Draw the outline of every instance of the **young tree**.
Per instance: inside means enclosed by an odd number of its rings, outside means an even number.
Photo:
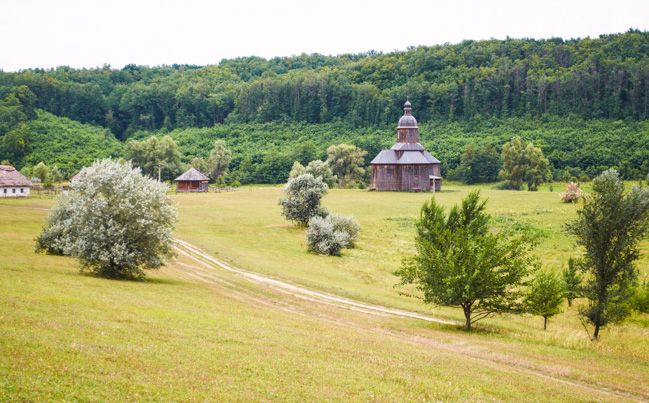
[[[544,317],[544,330],[546,330],[549,318],[561,312],[561,306],[565,293],[565,287],[564,283],[558,274],[546,270],[542,270],[537,273],[530,286],[530,288],[525,300],[526,306],[526,311],[535,315]]]
[[[569,182],[566,187],[566,192],[561,194],[561,198],[564,203],[576,203],[582,196],[582,192],[578,184],[574,182]]]
[[[525,180],[527,183],[529,191],[536,191],[541,183],[545,183],[552,178],[549,160],[544,156],[542,150],[531,143],[528,143],[525,150],[527,161],[527,166],[525,169]]]
[[[345,188],[352,188],[357,186],[364,181],[365,169],[363,168],[364,162],[364,158],[367,154],[367,152],[353,145],[347,144],[330,145],[327,150],[327,162],[333,174],[337,176],[339,186]]]
[[[503,146],[502,155],[503,166],[499,174],[501,178],[508,181],[508,185],[513,189],[520,190],[524,182],[528,184],[528,190],[535,191],[538,189],[538,185],[545,182],[551,178],[551,173],[549,161],[545,157],[541,149],[536,147],[531,143],[527,144],[519,137],[514,137],[511,141]]]
[[[571,307],[574,299],[581,297],[581,289],[582,277],[578,270],[577,265],[575,260],[571,257],[568,261],[568,267],[562,271],[565,287],[566,293],[565,295],[568,302],[568,306]]]
[[[226,146],[225,142],[222,140],[216,140],[210,153],[208,160],[208,165],[209,175],[215,182],[222,181],[225,175],[228,171],[230,162],[232,158],[232,153]]]
[[[637,270],[634,263],[639,257],[638,243],[644,238],[649,230],[649,188],[633,187],[630,192],[625,193],[624,184],[615,170],[608,170],[593,180],[593,192],[585,197],[583,206],[577,213],[577,219],[567,224],[567,232],[577,238],[577,244],[583,248],[583,256],[578,262],[579,267],[588,274],[582,293],[589,301],[588,306],[580,308],[580,313],[585,320],[594,326],[592,340],[599,340],[601,327],[623,320],[629,313],[627,303],[633,292],[633,288],[637,280]]]
[[[37,165],[33,167],[32,172],[33,175],[40,180],[42,184],[49,182],[50,173],[50,169],[45,163],[41,161]]]
[[[291,170],[289,173],[289,180],[292,179],[296,178],[301,175],[305,174],[305,168],[299,161],[295,161],[292,166]]]
[[[328,187],[320,177],[315,178],[310,174],[304,174],[289,181],[286,187],[286,198],[280,199],[279,203],[282,207],[282,214],[288,220],[296,222],[299,226],[306,226],[311,218],[315,216],[327,216],[326,210],[320,205],[321,199],[328,191]]]
[[[55,184],[62,182],[64,178],[63,175],[59,169],[57,165],[54,165],[51,170],[50,177],[51,177],[51,181]]]
[[[143,269],[156,269],[163,265],[164,258],[172,255],[173,238],[172,231],[177,216],[166,193],[166,185],[143,175],[129,164],[106,159],[81,170],[79,180],[72,183],[72,192],[67,196],[62,196],[52,212],[42,233],[37,239],[37,250],[74,256],[80,258],[82,271],[89,271],[103,277],[136,279],[144,277]]]
[[[527,163],[527,159],[526,146],[523,140],[519,137],[513,137],[511,141],[503,146],[502,153],[502,161],[503,165],[499,175],[500,177],[508,182],[509,187],[516,190],[520,190],[524,182],[525,178]]]
[[[336,184],[337,178],[333,173],[328,163],[320,160],[314,160],[310,161],[306,167],[302,166],[298,161],[295,161],[289,175],[289,179],[292,179],[305,173],[309,173],[315,177],[321,177],[326,184],[331,188]]]
[[[129,140],[125,146],[125,159],[129,160],[144,173],[159,180],[166,179],[171,179],[182,170],[181,155],[177,145],[171,136],[167,135],[161,138],[152,136],[143,141]]]
[[[478,183],[493,182],[497,180],[502,163],[499,155],[491,144],[485,144],[483,148],[475,148],[473,144],[469,144],[462,155],[460,164],[458,168],[458,174],[464,182],[469,184]]]
[[[490,216],[485,213],[485,201],[481,200],[477,191],[468,195],[462,202],[461,206],[454,206],[447,215],[434,198],[423,205],[419,219],[416,224],[417,232],[416,241],[417,253],[414,257],[405,259],[400,269],[395,273],[402,278],[401,284],[415,283],[422,292],[425,302],[449,306],[461,307],[465,316],[465,329],[470,330],[473,323],[497,313],[520,310],[522,294],[520,288],[534,260],[529,253],[536,241],[524,234],[493,233],[489,227]]]
[[[198,157],[196,157],[192,159],[190,163],[191,167],[192,167],[205,174],[208,173],[209,168],[207,163],[204,158]]]

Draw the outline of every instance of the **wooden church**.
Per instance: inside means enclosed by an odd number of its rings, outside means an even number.
[[[404,105],[404,114],[399,120],[397,130],[397,142],[388,150],[383,150],[371,161],[372,175],[370,190],[383,191],[441,191],[441,166],[440,161],[429,153],[419,142],[419,133],[416,119],[412,114],[411,102],[407,101]]]

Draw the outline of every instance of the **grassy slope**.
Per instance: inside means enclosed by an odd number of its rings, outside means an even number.
[[[177,231],[178,236],[198,245],[210,253],[239,266],[316,288],[363,300],[426,312],[443,317],[461,320],[462,314],[458,309],[428,307],[415,298],[404,296],[399,292],[416,293],[412,288],[394,288],[399,279],[392,274],[399,266],[402,257],[413,252],[414,229],[412,223],[422,204],[431,194],[383,193],[348,190],[332,190],[323,202],[331,212],[356,215],[363,229],[357,249],[345,251],[342,258],[307,255],[304,231],[286,224],[281,217],[277,201],[281,194],[280,187],[252,187],[235,192],[212,195],[186,194],[176,196],[181,218]],[[577,317],[577,308],[573,307],[552,320],[548,332],[541,331],[541,319],[536,317],[502,316],[487,320],[478,326],[490,333],[474,336],[482,342],[494,343],[493,348],[532,358],[579,363],[582,375],[603,381],[614,379],[631,387],[640,382],[647,383],[646,375],[649,371],[649,346],[646,342],[647,315],[637,316],[624,325],[610,327],[604,332],[602,341],[597,346],[589,342]],[[574,217],[577,206],[560,203],[559,192],[549,192],[547,188],[535,193],[491,190],[483,187],[482,194],[489,199],[488,210],[495,216],[532,225],[547,234],[537,251],[544,265],[559,268],[575,252],[572,240],[562,231],[563,223]],[[458,202],[474,187],[447,185],[444,192],[435,196],[446,207]],[[649,274],[649,242],[643,242],[642,257],[638,264],[644,277]]]
[[[530,382],[527,374],[475,362],[463,355],[410,343],[381,332],[346,326],[342,321],[325,320],[313,315],[295,315],[272,306],[256,307],[250,297],[241,299],[224,287],[193,282],[180,277],[188,264],[181,259],[144,282],[111,281],[77,274],[74,259],[33,254],[33,238],[39,231],[51,200],[0,200],[0,345],[0,400],[221,400],[225,398],[233,400],[437,400],[441,399],[480,400],[603,399],[607,397],[542,378]],[[438,340],[454,335],[430,328]],[[414,321],[398,321],[399,326],[421,326]],[[336,317],[343,319],[353,314],[336,311]],[[249,290],[262,298],[268,290]]]
[[[85,124],[63,117],[59,117],[44,111],[38,111],[38,118],[30,122],[30,136],[31,152],[25,159],[25,164],[32,166],[43,160],[47,165],[57,165],[71,175],[82,167],[91,164],[94,160],[111,156],[115,157],[121,155],[121,145],[107,129]]]

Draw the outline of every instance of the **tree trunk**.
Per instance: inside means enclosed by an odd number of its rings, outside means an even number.
[[[158,180],[160,183],[161,179],[161,165],[158,165]]]
[[[568,298],[567,300],[569,308],[570,307],[572,306],[572,299]]]
[[[471,331],[471,306],[469,305],[463,305],[462,307],[464,312],[465,318],[465,330],[470,331]]]
[[[593,335],[592,339],[595,341],[597,341],[599,338],[600,325],[599,324],[595,324],[594,332]]]
[[[547,330],[548,317],[546,316],[544,316],[544,330]]]

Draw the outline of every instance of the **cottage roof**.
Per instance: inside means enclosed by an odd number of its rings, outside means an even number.
[[[423,151],[425,150],[423,146],[419,143],[407,143],[399,142],[394,144],[391,148],[392,150],[401,151]]]
[[[17,186],[30,187],[32,186],[32,182],[13,167],[8,165],[0,165],[0,186]]]
[[[196,169],[192,167],[184,173],[176,178],[174,181],[207,181],[210,179],[209,178]]]

